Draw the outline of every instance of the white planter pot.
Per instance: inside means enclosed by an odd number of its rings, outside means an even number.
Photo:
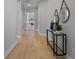
[[[56,33],[60,34],[61,33],[63,32],[61,31],[56,31]]]

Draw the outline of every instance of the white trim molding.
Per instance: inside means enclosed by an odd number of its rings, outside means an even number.
[[[37,29],[38,33],[43,36],[46,36],[46,34],[40,32],[39,29]]]
[[[40,35],[45,36],[47,35],[39,32]]]
[[[22,35],[18,35],[17,38],[18,39],[22,37]]]
[[[14,42],[4,53],[4,57],[5,59],[8,55],[13,49],[16,45],[16,42]]]

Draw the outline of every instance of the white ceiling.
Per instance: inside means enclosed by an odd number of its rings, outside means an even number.
[[[42,0],[21,0],[22,4],[22,8],[23,10],[28,12],[33,11],[36,9],[38,9],[38,6],[41,1],[44,1]],[[31,6],[26,6],[29,4],[31,4]]]

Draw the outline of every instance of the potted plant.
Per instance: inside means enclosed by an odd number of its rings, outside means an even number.
[[[62,31],[62,26],[57,23],[56,23],[55,27],[55,31],[58,33],[61,33]]]

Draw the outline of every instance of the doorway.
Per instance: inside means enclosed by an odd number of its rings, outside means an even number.
[[[34,30],[35,28],[35,22],[34,18],[35,20],[35,16],[34,12],[27,12],[25,15],[25,20],[24,18],[25,22],[25,30],[30,30],[28,29]]]

